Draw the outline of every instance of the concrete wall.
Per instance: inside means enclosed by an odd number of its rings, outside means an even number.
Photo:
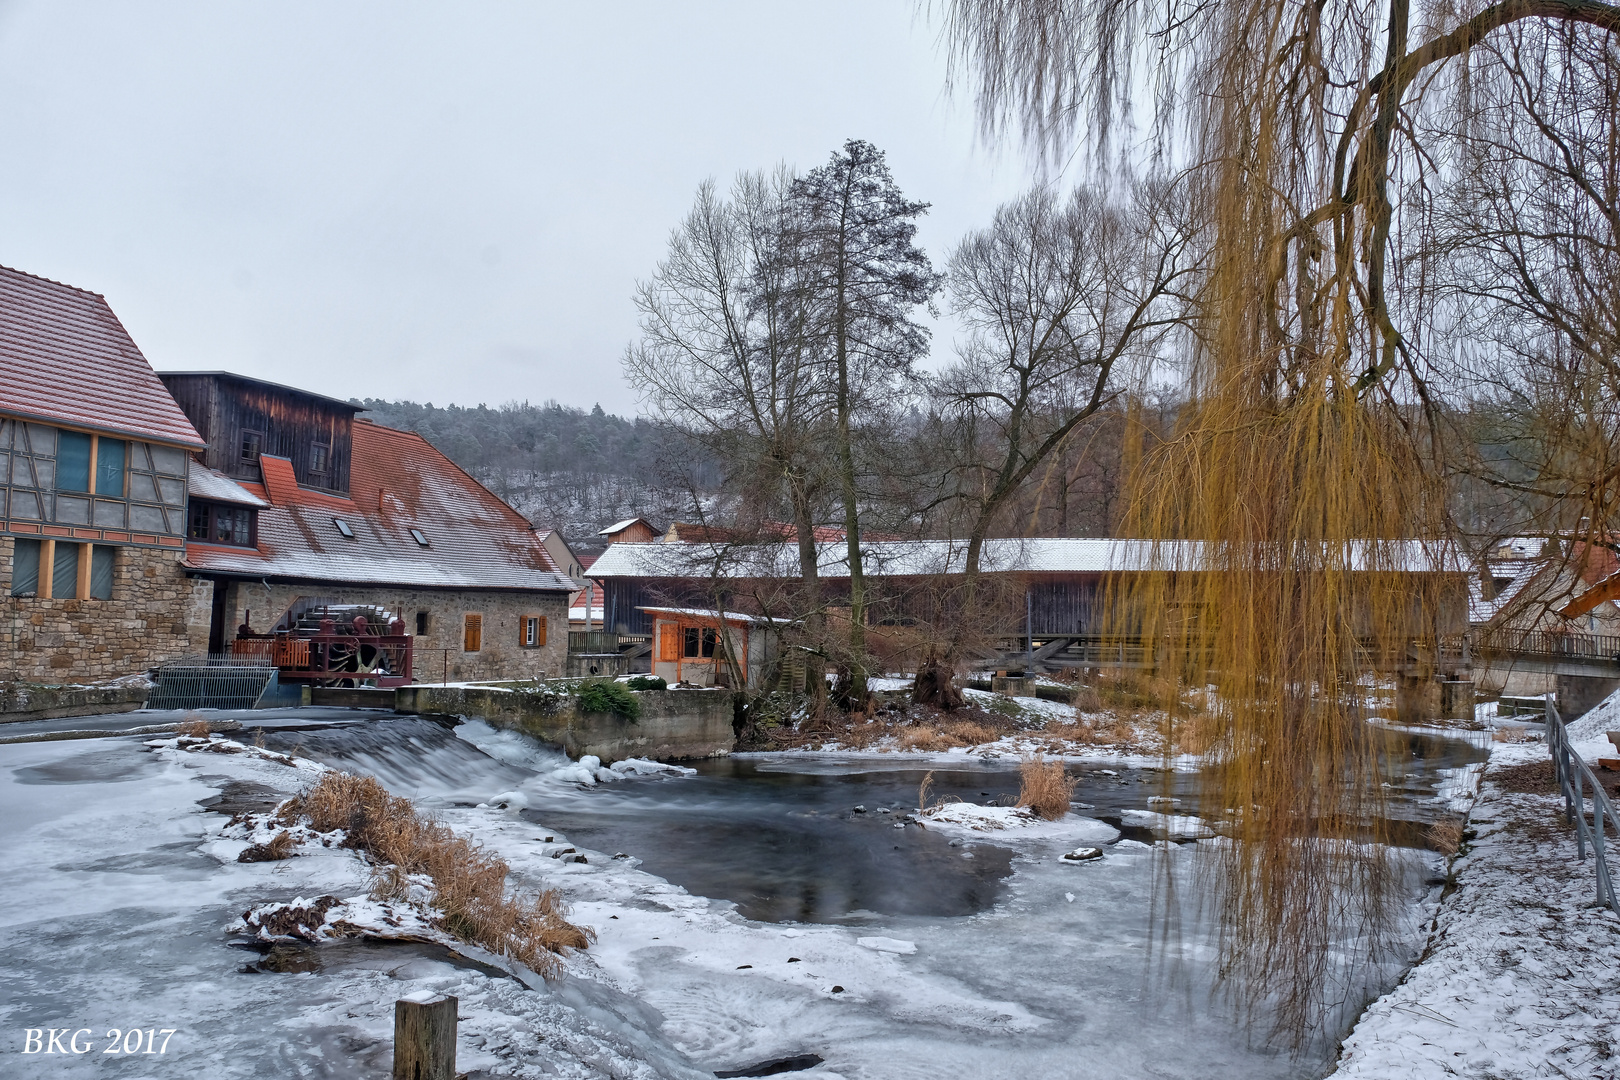
[[[495,727],[516,730],[564,751],[572,758],[593,754],[607,763],[629,757],[676,760],[723,756],[734,746],[732,692],[724,689],[647,691],[636,693],[642,712],[634,722],[612,714],[581,714],[572,700],[549,712],[540,709],[534,697],[518,692],[489,688],[414,686],[395,690],[395,709],[408,713],[439,713],[482,718]]]
[[[407,589],[402,587],[348,587],[235,582],[228,585],[226,621],[226,648],[250,610],[253,630],[267,633],[299,597],[322,597],[337,603],[364,603],[381,605],[404,619],[406,633],[415,635],[413,678],[418,682],[554,678],[564,673],[567,650],[567,594],[544,592]],[[549,620],[546,644],[536,649],[521,646],[519,620],[525,615],[543,615]],[[482,647],[477,653],[463,651],[464,614],[482,614]],[[416,635],[418,612],[428,613],[426,633]]]
[[[0,723],[128,712],[142,707],[148,695],[146,688],[78,688],[11,683],[0,685]]]
[[[1562,719],[1570,723],[1583,716],[1620,687],[1620,678],[1559,675],[1556,679],[1556,706]]]
[[[14,538],[0,535],[0,678],[31,682],[62,683],[115,678],[207,650],[211,586],[186,576],[179,564],[180,552],[149,548],[117,547],[112,595],[108,600],[46,599],[11,596]]]

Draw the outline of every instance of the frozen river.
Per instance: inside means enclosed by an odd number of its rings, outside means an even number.
[[[248,903],[341,888],[322,879],[354,867],[221,862],[207,844],[225,818],[197,804],[221,794],[273,799],[277,776],[242,773],[236,758],[174,765],[131,740],[0,746],[0,799],[14,872],[2,878],[0,1011],[9,1032],[40,1025],[182,1027],[165,1060],[20,1057],[10,1044],[0,1058],[7,1075],[236,1076],[386,1076],[390,1003],[409,988],[449,989],[464,1000],[462,1069],[475,1075],[694,1076],[807,1053],[825,1059],[805,1077],[1314,1077],[1332,1063],[1328,1042],[1297,1059],[1263,1048],[1207,994],[1210,956],[1195,903],[1183,902],[1167,924],[1150,921],[1155,889],[1190,899],[1194,843],[1155,854],[1128,827],[1101,859],[1075,866],[1058,858],[1079,839],[1101,843],[1168,789],[1159,771],[1082,764],[1069,831],[1030,836],[967,835],[898,824],[914,806],[923,763],[900,759],[763,756],[704,763],[693,775],[639,776],[586,786],[572,764],[524,739],[474,723],[452,731],[425,719],[329,717],[317,724],[260,716],[266,742],[348,769],[368,771],[502,853],[524,884],[557,886],[601,937],[561,988],[534,990],[461,960],[411,946],[331,948],[306,972],[245,972],[257,956],[234,946],[225,924]],[[1464,741],[1417,736],[1396,811],[1419,822],[1437,813],[1449,772],[1485,755]],[[933,795],[984,803],[1017,791],[1016,762],[935,768]],[[1182,813],[1197,813],[1189,776],[1169,778]],[[1399,976],[1390,968],[1350,994],[1356,1004]],[[567,846],[588,857],[583,865],[551,858]],[[512,810],[477,807],[501,792]],[[1414,859],[1413,900],[1425,889]]]

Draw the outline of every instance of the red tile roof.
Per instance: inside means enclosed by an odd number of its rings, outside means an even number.
[[[0,411],[33,419],[198,448],[205,445],[101,295],[0,266]]]
[[[529,522],[417,435],[360,420],[354,422],[350,499],[297,487],[286,459],[263,457],[261,465],[267,484],[243,484],[249,492],[266,497],[273,505],[258,512],[258,549],[189,543],[185,563],[194,569],[253,578],[299,579],[325,583],[460,588],[516,589],[573,592],[577,586],[561,574]],[[349,540],[340,533],[333,519],[343,520],[355,537]],[[419,546],[409,530],[422,531],[430,546]]]

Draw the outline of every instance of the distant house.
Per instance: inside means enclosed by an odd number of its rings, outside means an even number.
[[[568,597],[576,589],[528,521],[419,436],[354,418],[358,407],[321,395],[224,372],[176,372],[160,376],[206,440],[204,464],[192,471],[186,570],[210,584],[209,652],[240,652],[274,648],[275,637],[320,635],[323,623],[340,633],[358,616],[375,636],[407,639],[417,681],[531,678],[563,673]],[[378,671],[379,682],[398,681],[405,672]],[[401,662],[389,652],[389,669]]]
[[[638,517],[617,522],[600,531],[598,535],[608,544],[621,543],[644,543],[656,541],[660,536],[660,532],[644,519]]]
[[[548,529],[540,533],[541,542],[561,571],[573,581],[576,588],[583,587],[586,583],[583,571],[589,563],[589,558],[576,554],[561,533],[554,529]]]
[[[712,609],[649,606],[642,609],[652,622],[654,646],[651,673],[670,682],[701,686],[732,685],[732,663],[740,674],[742,685],[762,690],[776,674],[780,648],[780,625],[772,620],[757,616],[718,612]]]
[[[206,446],[101,295],[0,267],[0,680],[81,681],[124,675],[205,649],[208,623],[207,592],[182,571],[190,452]]]

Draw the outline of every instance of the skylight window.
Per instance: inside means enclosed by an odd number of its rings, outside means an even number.
[[[415,528],[411,528],[409,531],[412,537],[418,545],[425,548],[430,546],[429,542],[423,532]]]
[[[352,540],[355,539],[355,535],[348,523],[342,519],[334,518],[333,522],[339,532],[344,538]]]

